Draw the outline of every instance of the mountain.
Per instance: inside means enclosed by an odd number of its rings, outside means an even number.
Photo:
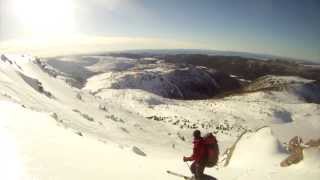
[[[160,77],[165,77],[182,89],[188,89],[189,84],[181,81],[188,77],[193,82],[198,82],[197,78],[201,77],[200,82],[218,80],[218,74],[223,73],[223,81],[240,82],[236,78],[223,71],[214,71],[209,67],[202,67],[170,63],[151,57],[140,60],[123,57],[101,56],[93,55],[40,59],[32,56],[3,54],[0,61],[0,138],[3,145],[0,151],[0,155],[3,160],[0,164],[4,173],[0,175],[1,179],[28,179],[32,178],[45,179],[141,179],[177,179],[165,173],[167,169],[190,176],[189,169],[182,160],[183,156],[192,154],[192,131],[199,128],[203,133],[212,132],[217,136],[221,152],[220,162],[218,168],[207,169],[206,173],[219,179],[267,179],[282,180],[285,176],[294,180],[304,178],[315,180],[319,178],[319,148],[303,150],[305,159],[297,164],[285,168],[280,166],[281,161],[291,153],[285,149],[287,143],[293,136],[299,136],[306,142],[319,139],[320,121],[319,104],[313,103],[286,89],[277,89],[265,90],[261,83],[269,80],[257,80],[245,85],[255,87],[255,91],[249,91],[217,99],[188,100],[167,98],[154,92],[167,92],[166,84],[158,85]],[[283,78],[286,84],[293,79],[301,86],[312,89],[314,81],[295,77]],[[229,156],[229,165],[225,166],[225,155]],[[137,79],[121,78],[129,74]],[[120,89],[111,84],[127,85]],[[146,89],[148,82],[156,89]],[[230,147],[233,147],[233,155],[228,154]],[[97,87],[105,87],[99,91],[92,90]],[[156,73],[155,80],[147,79]],[[266,79],[282,78],[272,76]]]
[[[245,91],[260,91],[265,90],[263,91],[269,90],[287,92],[294,94],[298,97],[307,101],[310,102],[320,103],[320,82],[318,81],[305,79],[297,77],[287,76],[275,76],[267,75],[269,76],[264,76],[257,79],[250,84],[246,87],[245,86]]]
[[[89,79],[84,89],[89,89],[95,94],[107,89],[140,89],[166,98],[181,99],[207,99],[213,97],[218,94],[223,92],[230,91],[240,88],[241,86],[238,80],[229,76],[227,74],[203,67],[177,65],[165,63],[160,61],[146,60],[140,60],[135,63],[135,65],[125,70],[117,71],[112,71],[95,76]]]
[[[257,59],[262,60],[274,59],[279,58],[283,58],[283,57],[271,55],[255,53],[242,52],[236,51],[222,51],[216,50],[196,49],[143,49],[141,50],[130,50],[120,51],[120,53],[142,54],[155,55],[171,55],[186,54],[190,55],[195,54],[200,54],[213,56],[217,55],[218,56],[236,56],[240,57]]]
[[[167,62],[179,64],[189,64],[197,66],[203,66],[225,72],[226,73],[238,76],[248,80],[253,80],[262,76],[266,75],[289,76],[299,76],[308,79],[312,79],[319,80],[320,74],[320,67],[314,66],[309,66],[303,62],[298,62],[280,59],[273,59],[262,61],[256,59],[240,57],[232,56],[212,56],[197,54],[199,55],[189,55],[182,54],[178,55],[168,55],[162,58]]]
[[[124,57],[134,59],[154,58],[163,60],[168,63],[193,65],[196,66],[202,66],[213,69],[229,74],[238,76],[243,78],[247,80],[253,80],[259,77],[266,75],[293,76],[299,76],[308,79],[312,79],[319,80],[320,74],[320,68],[319,63],[303,60],[296,60],[278,57],[272,57],[263,59],[250,56],[241,56],[214,54],[208,54],[204,51],[194,51],[200,53],[191,53],[188,51],[168,51],[170,53],[166,53],[167,51],[145,51],[142,50],[138,51],[127,51],[114,53],[100,54],[104,56],[106,55],[114,57]]]

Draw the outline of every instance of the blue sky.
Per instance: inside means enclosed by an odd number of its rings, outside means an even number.
[[[147,38],[155,38],[163,40],[174,40],[178,42],[186,42],[193,44],[192,48],[201,48],[223,50],[244,51],[258,53],[263,53],[307,59],[320,60],[320,0],[198,0],[90,0],[74,0],[76,7],[74,11],[75,27],[78,33],[85,34],[89,36],[112,37]],[[5,21],[2,14],[1,22],[8,28],[2,28],[0,40],[5,40],[19,38],[22,34],[18,24],[13,20],[9,18],[10,12],[9,12]],[[156,44],[152,48],[158,48]],[[129,46],[123,46],[124,50]],[[133,48],[140,48],[139,45]],[[9,30],[9,26],[14,27]]]

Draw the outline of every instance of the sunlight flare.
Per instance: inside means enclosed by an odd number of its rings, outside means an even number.
[[[19,0],[11,0],[11,7],[14,13],[15,18],[17,19],[21,28],[23,28],[24,33],[28,36],[33,36],[37,37],[46,36],[57,36],[69,34],[74,33],[75,29],[75,19],[74,15],[75,5],[73,0]]]

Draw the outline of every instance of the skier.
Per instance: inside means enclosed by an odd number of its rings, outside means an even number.
[[[201,180],[201,179],[204,175],[203,173],[206,166],[206,147],[204,139],[201,137],[201,133],[199,130],[195,130],[193,133],[193,138],[194,136],[193,143],[193,154],[189,157],[183,157],[183,161],[185,162],[189,161],[193,161],[193,162],[190,168],[191,172],[193,173],[196,180]]]

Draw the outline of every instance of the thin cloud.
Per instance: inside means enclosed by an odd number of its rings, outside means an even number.
[[[157,38],[139,37],[112,37],[90,36],[75,36],[77,37],[62,38],[58,40],[56,39],[23,39],[0,42],[0,53],[22,53],[45,57],[54,56],[76,54],[89,53],[102,52],[122,50],[137,49],[159,49],[182,48],[197,48],[201,47],[199,44],[188,42],[173,40]]]

